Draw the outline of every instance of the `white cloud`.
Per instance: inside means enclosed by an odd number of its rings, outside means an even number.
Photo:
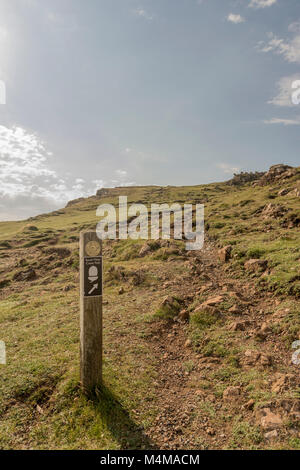
[[[35,135],[29,133],[20,127],[8,128],[4,126],[0,126],[0,220],[6,219],[25,218],[34,213],[40,212],[54,208],[58,194],[64,191],[64,182],[58,178],[55,172],[48,167],[47,162],[49,156],[44,146]]]
[[[291,32],[296,33],[300,33],[300,21],[296,21],[298,22],[294,22],[289,25],[288,30]]]
[[[274,52],[275,54],[282,55],[285,60],[291,63],[300,63],[300,35],[296,35],[295,37],[290,40],[286,39],[286,40],[276,37],[273,33],[269,33],[269,41],[265,44],[261,42],[258,45],[258,49],[262,52],[266,53],[270,52]]]
[[[112,184],[116,186],[123,186],[123,187],[136,185],[136,182],[133,181],[133,182],[128,181],[128,171],[123,169],[117,169],[115,172],[117,176],[117,178],[111,181]]]
[[[138,8],[134,10],[134,14],[138,17],[143,18],[149,21],[153,20],[153,16],[146,11],[146,10],[141,7]]]
[[[45,164],[47,157],[47,153],[43,144],[39,141],[35,135],[27,133],[24,129],[17,127],[11,129],[4,126],[0,126],[0,196],[15,196],[24,192],[25,189],[30,192],[32,184],[34,186],[39,178],[46,178],[51,179],[55,178],[55,172],[51,171]]]
[[[69,175],[58,175],[56,171],[51,168],[52,153],[47,150],[45,145],[37,136],[20,127],[14,127],[10,128],[0,125],[0,220],[7,220],[24,219],[30,216],[62,207],[70,200],[80,197],[88,197],[104,186],[130,186],[136,184],[129,181],[127,169],[115,169],[116,179],[107,181],[99,180],[87,181],[81,177],[73,178]]]
[[[296,75],[294,75],[286,77],[281,78],[277,84],[278,94],[272,99],[267,103],[272,104],[276,106],[287,107],[293,107],[295,106],[292,101],[292,95],[293,91],[292,87],[292,83],[297,80],[300,80],[300,74]]]
[[[104,180],[100,179],[95,179],[97,180],[93,180],[94,187],[95,191],[94,192],[99,189],[103,188],[106,184],[106,182]]]
[[[235,24],[237,24],[245,22],[245,17],[244,19],[241,15],[237,14],[230,13],[227,17],[227,21],[231,22]]]
[[[264,123],[269,125],[276,124],[282,124],[286,126],[289,126],[300,125],[300,116],[298,116],[298,117],[294,119],[276,118],[272,118],[269,120],[265,120]]]
[[[120,178],[128,177],[127,176],[127,172],[126,170],[118,169],[117,168],[116,173]]]
[[[249,6],[249,7],[253,8],[258,9],[269,7],[277,3],[277,0],[251,0]]]
[[[240,167],[234,167],[227,163],[218,163],[216,166],[220,169],[225,173],[227,174],[231,174],[236,173],[240,171]]]

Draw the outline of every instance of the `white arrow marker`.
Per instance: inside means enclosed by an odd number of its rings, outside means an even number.
[[[92,288],[88,293],[88,295],[92,294],[94,290],[96,290],[98,288],[98,284],[95,284]]]
[[[6,354],[5,343],[4,341],[0,341],[0,365],[5,365],[6,363]]]

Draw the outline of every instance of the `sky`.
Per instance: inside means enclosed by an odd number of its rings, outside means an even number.
[[[292,83],[300,78],[300,0],[0,0],[0,98],[6,89],[5,104],[0,104],[0,220],[22,219],[63,207],[70,199],[92,195],[101,187],[136,185],[194,185],[229,179],[235,171],[267,170],[271,165],[283,162],[294,166],[299,165],[300,105],[292,103]]]

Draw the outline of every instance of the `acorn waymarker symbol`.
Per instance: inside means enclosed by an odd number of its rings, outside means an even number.
[[[87,394],[93,393],[96,387],[101,386],[102,380],[102,276],[102,241],[98,239],[96,232],[81,232],[80,235],[80,373],[82,390]]]

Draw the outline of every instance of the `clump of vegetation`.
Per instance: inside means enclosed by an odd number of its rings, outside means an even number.
[[[27,232],[35,232],[39,231],[38,227],[33,225],[29,225],[31,224],[27,225],[24,227],[24,231]]]
[[[164,247],[160,249],[153,255],[153,259],[156,260],[160,260],[164,261],[169,259],[171,257],[175,257],[180,255],[183,253],[177,248],[166,248]]]
[[[142,284],[146,281],[147,277],[147,273],[142,269],[126,269],[122,266],[112,265],[108,270],[105,275],[105,280],[111,284],[118,282],[130,282],[133,286],[138,286]]]
[[[250,182],[256,181],[260,179],[265,173],[266,172],[240,172],[242,173],[238,173],[234,174],[233,178],[227,182],[228,185],[235,186],[240,186]]]
[[[141,249],[141,243],[140,241],[132,240],[119,240],[118,242],[114,244],[111,250],[111,257],[117,260],[122,261],[127,261],[135,259],[139,257],[139,253]]]
[[[248,249],[246,253],[247,258],[251,259],[252,258],[260,258],[265,255],[266,251],[266,249],[261,247],[252,247]]]
[[[260,429],[256,426],[254,426],[249,423],[245,421],[238,422],[236,418],[237,423],[234,425],[232,432],[232,438],[230,444],[230,448],[235,449],[242,449],[246,448],[255,449],[257,445],[261,443],[263,439]]]
[[[2,241],[0,243],[0,250],[3,249],[10,249],[12,248],[10,242],[6,240]]]
[[[172,319],[178,315],[180,311],[182,303],[181,299],[174,297],[170,296],[165,299],[159,307],[154,315],[154,318],[157,318],[167,320]]]
[[[202,349],[202,353],[206,356],[224,357],[228,354],[228,350],[226,346],[222,340],[215,340],[211,339]]]
[[[219,321],[220,317],[218,313],[213,313],[210,311],[202,310],[195,313],[191,316],[191,325],[196,327],[200,330],[204,330],[215,324]]]
[[[105,275],[105,277],[106,281],[111,282],[111,283],[115,281],[125,281],[127,278],[127,274],[125,268],[121,266],[118,266],[112,265],[108,270]]]
[[[40,244],[41,243],[45,241],[43,238],[36,238],[38,239],[33,239],[28,242],[24,243],[23,248],[28,248],[33,247]]]
[[[3,279],[5,280],[1,280],[0,283],[0,289],[7,287],[10,283],[11,281],[8,279]]]

